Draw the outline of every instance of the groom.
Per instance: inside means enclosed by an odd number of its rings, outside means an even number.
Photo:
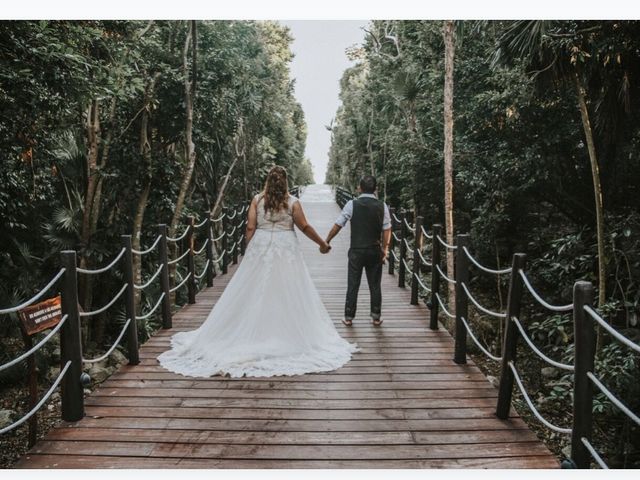
[[[363,268],[366,273],[371,298],[370,315],[375,326],[381,325],[381,304],[382,300],[381,287],[381,281],[383,264],[386,260],[391,236],[391,221],[388,206],[377,198],[375,194],[377,186],[376,178],[372,176],[365,176],[360,181],[359,189],[361,194],[357,198],[347,202],[326,239],[328,245],[349,220],[351,224],[351,240],[348,255],[348,283],[343,322],[346,326],[351,326],[356,313],[357,299]]]

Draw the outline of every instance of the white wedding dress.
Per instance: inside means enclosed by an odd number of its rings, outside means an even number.
[[[178,333],[171,338],[171,349],[157,357],[161,365],[168,370],[187,376],[202,377],[226,373],[232,377],[293,375],[334,370],[348,362],[358,346],[345,341],[337,332],[311,278],[301,252],[298,239],[293,228],[292,205],[299,200],[290,195],[288,210],[265,216],[263,200],[258,200],[257,217],[257,230],[248,245],[243,259],[233,277],[203,324],[197,330]]]

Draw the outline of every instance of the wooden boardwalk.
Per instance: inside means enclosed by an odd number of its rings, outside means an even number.
[[[366,278],[361,289],[358,315],[351,329],[340,324],[346,285],[346,258],[349,236],[347,228],[334,241],[332,253],[321,256],[316,247],[299,233],[311,274],[340,333],[362,348],[345,367],[332,372],[291,377],[228,379],[219,377],[195,379],[171,373],[158,366],[156,356],[167,348],[173,332],[196,328],[205,318],[233,274],[216,277],[215,286],[198,294],[197,304],[183,308],[174,316],[174,329],[158,333],[140,349],[141,365],[124,367],[86,398],[86,418],[73,424],[63,422],[34,447],[16,466],[25,468],[428,468],[556,468],[558,461],[514,412],[507,422],[494,417],[497,392],[472,362],[462,365],[453,364],[453,339],[443,328],[436,332],[428,330],[428,309],[409,305],[410,291],[396,288],[397,277],[383,274],[383,327],[375,328],[369,323]],[[325,235],[339,212],[336,204],[304,202],[307,217],[320,233]]]

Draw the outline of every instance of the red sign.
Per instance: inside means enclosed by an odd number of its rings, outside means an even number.
[[[61,320],[62,316],[61,301],[61,297],[57,296],[42,302],[23,308],[19,313],[24,332],[30,336],[42,331],[56,326]]]

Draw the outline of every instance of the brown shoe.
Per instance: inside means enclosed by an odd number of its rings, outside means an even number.
[[[353,320],[354,319],[343,317],[342,322],[344,325],[348,326],[352,326]]]
[[[378,318],[378,319],[372,318],[372,322],[374,326],[380,326],[383,322],[384,321],[380,318]]]

